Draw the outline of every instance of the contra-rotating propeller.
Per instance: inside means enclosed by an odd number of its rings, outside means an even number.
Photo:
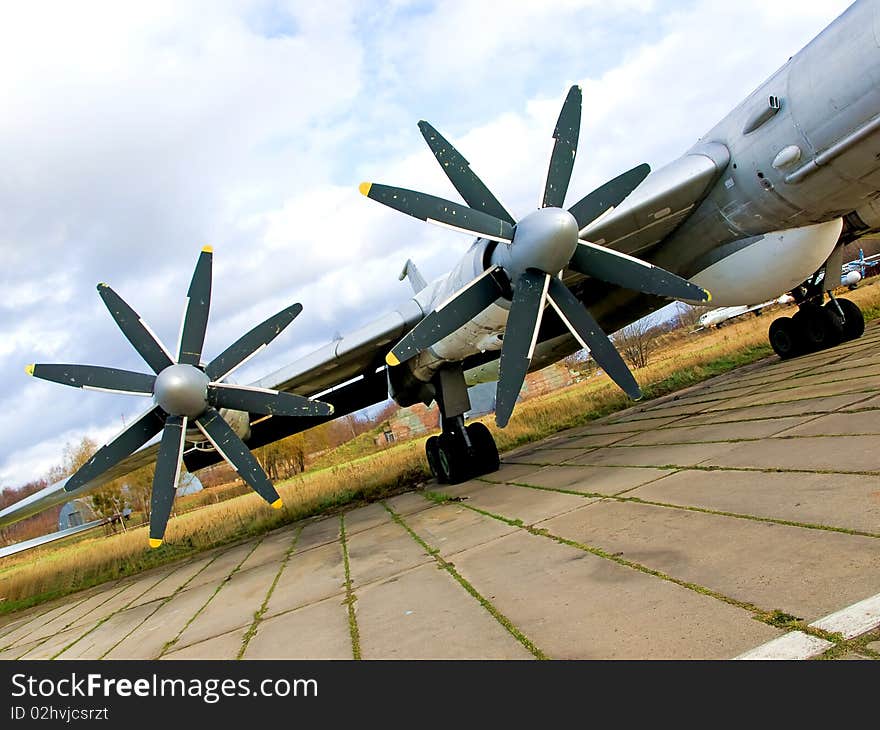
[[[427,122],[418,123],[422,134],[450,181],[466,202],[467,206],[415,191],[377,184],[362,183],[359,190],[366,196],[419,219],[506,244],[493,249],[489,268],[445,301],[407,334],[387,355],[388,365],[397,365],[447,337],[499,299],[512,298],[501,352],[496,401],[496,423],[503,428],[510,418],[534,352],[543,311],[548,301],[581,345],[589,348],[594,359],[629,396],[637,400],[642,394],[631,372],[595,319],[562,282],[558,275],[567,267],[598,280],[643,293],[694,301],[710,301],[709,292],[646,261],[579,239],[579,231],[612,207],[619,205],[649,174],[649,165],[640,165],[609,181],[566,210],[562,208],[573,168],[581,120],[581,88],[574,85],[568,92],[553,135],[554,143],[540,209],[516,222],[471,169],[467,160]]]
[[[212,248],[204,247],[200,255],[189,287],[176,360],[134,310],[112,288],[102,283],[97,286],[99,294],[126,338],[154,371],[155,375],[98,366],[63,364],[34,364],[25,368],[29,375],[75,387],[151,396],[156,404],[100,449],[64,484],[69,493],[93,480],[162,432],[152,487],[149,542],[151,547],[161,546],[176,490],[188,422],[193,421],[198,429],[247,484],[277,510],[283,506],[278,493],[251,452],[217,410],[222,408],[276,416],[326,416],[332,414],[334,406],[294,394],[221,382],[233,371],[271,342],[299,315],[303,306],[295,303],[260,323],[205,366],[200,364],[210,305],[212,269]]]

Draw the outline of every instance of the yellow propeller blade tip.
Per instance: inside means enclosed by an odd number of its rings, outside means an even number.
[[[161,546],[163,542],[163,540],[162,539],[158,539],[150,538],[149,540],[149,544],[150,548],[155,549]]]
[[[707,297],[706,301],[709,302],[713,301],[712,300],[712,296],[711,292],[707,289],[703,291],[707,292],[706,293]]]
[[[103,282],[99,282],[97,285],[98,290],[99,289],[103,288],[107,288],[109,285]]]
[[[399,360],[393,352],[389,352],[386,356],[386,363],[390,366],[396,366],[400,364]]]
[[[271,503],[271,507],[277,510],[281,510],[283,506],[283,502],[280,498]]]
[[[35,366],[34,364],[30,364],[25,366],[25,371],[28,375],[33,376]]]
[[[334,404],[329,404],[329,415],[332,415],[335,411],[335,407],[332,405]]]
[[[213,248],[211,246],[207,245],[202,248],[202,252],[208,253],[212,253],[213,252]]]
[[[359,190],[361,194],[368,197],[370,190],[372,186],[372,183],[366,182],[362,182],[359,186]]]

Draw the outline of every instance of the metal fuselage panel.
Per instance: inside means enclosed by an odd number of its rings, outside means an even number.
[[[869,133],[800,180],[786,182],[791,175],[860,130],[870,129],[873,120],[880,120],[880,46],[877,39],[880,26],[880,1],[862,0],[851,7],[756,90],[693,148],[711,142],[724,144],[730,152],[730,164],[691,216],[649,257],[653,262],[690,277],[712,262],[711,251],[728,243],[767,233],[828,221],[860,209],[880,191],[880,132]],[[771,96],[779,100],[779,111],[750,133],[743,133],[748,121],[768,105]],[[800,156],[777,168],[773,164],[787,148],[797,148]]]

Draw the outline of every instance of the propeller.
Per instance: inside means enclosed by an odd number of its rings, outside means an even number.
[[[618,206],[651,172],[647,164],[639,165],[608,181],[567,209],[563,208],[575,160],[581,119],[582,94],[579,86],[570,87],[553,133],[554,141],[540,208],[516,222],[451,143],[424,120],[418,127],[442,169],[467,205],[406,189],[364,182],[359,189],[365,196],[424,221],[429,222],[504,244],[493,248],[487,269],[435,308],[388,353],[386,362],[397,366],[455,332],[497,300],[509,300],[509,314],[502,344],[496,402],[496,423],[502,428],[508,423],[533,356],[543,313],[549,303],[582,347],[589,348],[594,359],[629,396],[637,400],[642,394],[629,368],[596,321],[559,278],[565,267],[597,280],[647,294],[699,302],[712,300],[709,292],[672,273],[640,259],[578,238],[579,232],[610,209]]]
[[[29,375],[69,386],[153,397],[154,405],[98,451],[66,481],[64,488],[69,493],[95,479],[162,432],[152,487],[149,542],[154,549],[162,544],[176,491],[188,425],[194,425],[248,485],[276,509],[283,507],[278,493],[246,445],[225,420],[218,409],[229,409],[274,416],[329,416],[334,406],[290,393],[220,382],[277,337],[302,311],[301,304],[293,304],[259,324],[203,367],[201,361],[211,299],[212,248],[204,247],[199,257],[188,292],[176,359],[136,312],[106,284],[98,284],[98,292],[125,336],[153,371],[153,375],[100,366],[65,364],[33,364],[25,368]]]

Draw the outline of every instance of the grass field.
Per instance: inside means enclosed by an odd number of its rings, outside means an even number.
[[[0,569],[0,613],[7,613],[258,534],[308,516],[381,498],[416,486],[428,478],[421,437],[340,465],[309,471],[276,485],[286,507],[280,511],[272,510],[252,492],[179,515],[170,521],[164,546],[154,551],[147,547],[147,527],[141,527],[110,536],[96,534],[4,559]],[[647,401],[773,354],[765,336],[772,318],[797,311],[795,307],[758,318],[747,316],[718,330],[692,335],[679,331],[663,336],[647,367],[634,371]],[[519,404],[506,430],[497,429],[487,420],[501,452],[626,408],[633,403],[603,374]],[[880,284],[868,282],[846,296],[861,305],[867,320],[880,317]]]

